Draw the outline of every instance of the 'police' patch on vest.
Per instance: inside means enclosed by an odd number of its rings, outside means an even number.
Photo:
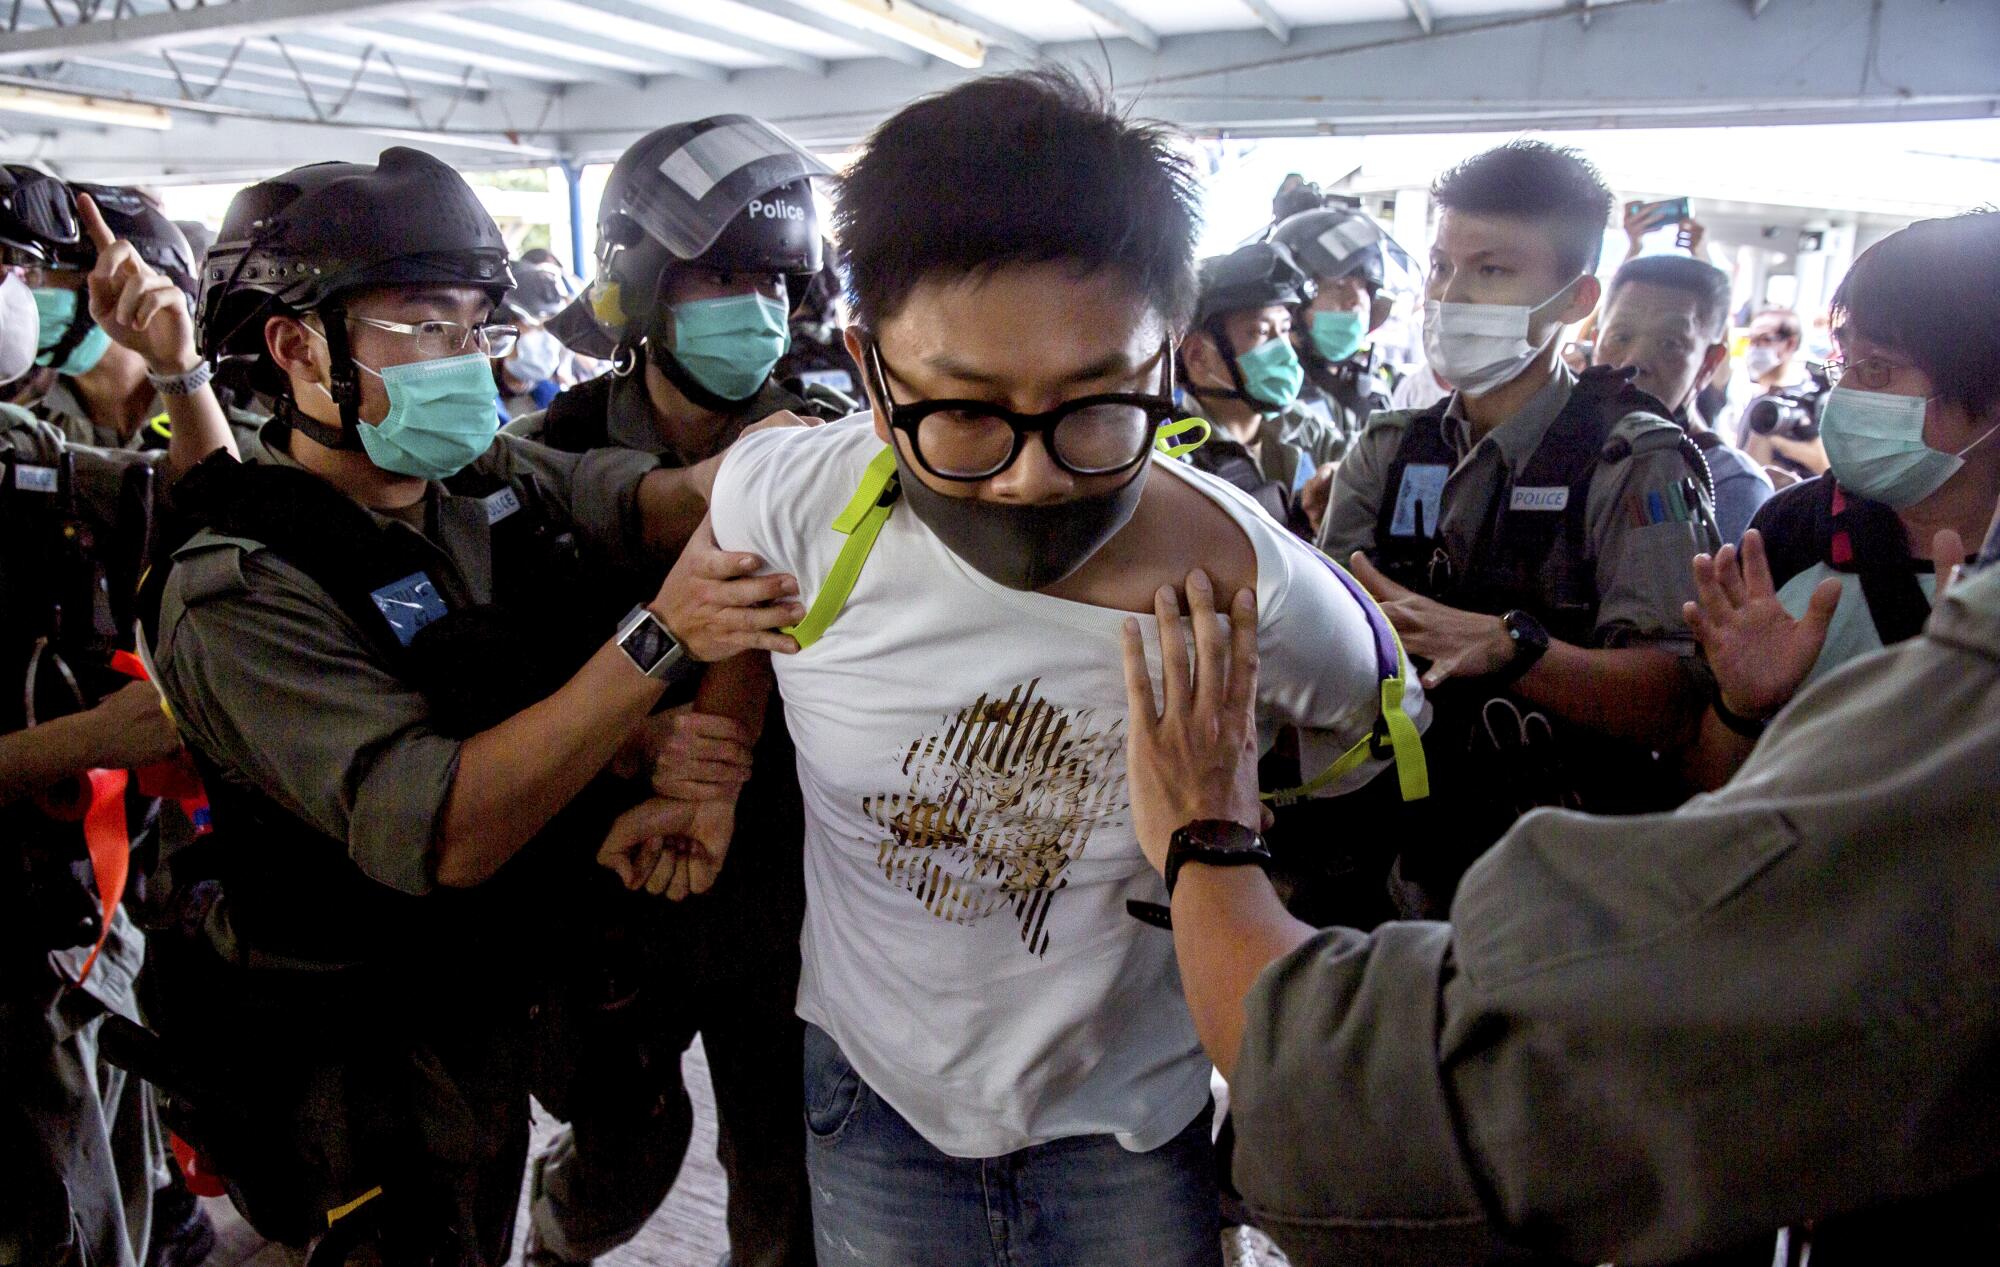
[[[1566,486],[1550,487],[1515,487],[1512,491],[1509,509],[1515,511],[1542,511],[1553,512],[1566,510],[1571,489]]]
[[[518,494],[511,486],[500,490],[482,499],[485,508],[488,525],[494,525],[520,510],[521,502]]]
[[[1390,528],[1391,535],[1400,536],[1419,536],[1419,516],[1424,537],[1437,536],[1443,491],[1449,475],[1449,467],[1443,464],[1411,463],[1404,467]]]
[[[23,464],[15,466],[14,484],[17,490],[53,494],[58,491],[58,471],[53,467]]]
[[[418,572],[374,591],[371,597],[400,642],[407,647],[421,629],[449,613],[427,573]]]

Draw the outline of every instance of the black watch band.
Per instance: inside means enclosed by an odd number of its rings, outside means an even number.
[[[1531,670],[1549,648],[1549,636],[1545,628],[1537,618],[1525,610],[1515,609],[1504,614],[1500,619],[1514,647],[1514,657],[1490,676],[1495,682],[1508,683],[1517,680]]]
[[[1221,866],[1253,865],[1268,870],[1274,859],[1259,832],[1231,820],[1197,820],[1175,831],[1171,836],[1163,870],[1167,892],[1170,898],[1182,866],[1189,862]]]
[[[1768,726],[1768,721],[1744,717],[1727,708],[1718,684],[1711,697],[1711,707],[1717,718],[1728,729],[1740,736],[1754,741],[1760,739]]]

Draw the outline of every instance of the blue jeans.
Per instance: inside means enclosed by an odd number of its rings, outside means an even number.
[[[1221,1262],[1216,1175],[1209,1108],[1171,1141],[1150,1153],[1130,1153],[1108,1135],[1062,1139],[986,1160],[954,1158],[932,1146],[860,1079],[830,1036],[811,1024],[806,1027],[804,1080],[813,1217],[819,1267],[1219,1267]]]

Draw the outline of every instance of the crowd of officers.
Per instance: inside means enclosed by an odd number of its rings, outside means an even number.
[[[579,294],[517,260],[462,177],[416,149],[295,169],[239,193],[205,256],[138,190],[65,183],[23,166],[0,173],[0,372],[21,385],[0,421],[0,667],[0,828],[6,879],[0,1262],[198,1263],[212,1238],[191,1192],[226,1193],[260,1234],[339,1262],[502,1263],[526,1171],[530,1263],[587,1263],[637,1234],[678,1175],[693,1121],[679,1058],[699,1033],[714,1081],[735,1264],[835,1262],[813,1233],[796,999],[805,815],[780,700],[739,718],[700,707],[704,663],[784,645],[804,610],[778,579],[709,548],[703,522],[723,454],[745,431],[855,413],[853,365],[831,341],[799,376],[800,312],[834,267],[810,186],[830,171],[755,119],[728,115],[655,130],[620,158],[604,190],[595,281]],[[1437,978],[1442,941],[1281,939],[1246,1023],[1240,988],[1215,1061],[1240,1076],[1235,1186],[1303,1261],[1681,1260],[1808,1241],[1808,1219],[1941,1192],[1991,1173],[1972,1146],[1871,1189],[1822,1124],[1779,1112],[1803,1134],[1796,1156],[1736,1147],[1718,1172],[1645,1085],[1743,1082],[1739,1121],[1713,1105],[1705,1130],[1757,1139],[1764,1073],[1644,1062],[1714,1057],[1674,1027],[1714,1024],[1734,1061],[1763,1006],[1776,1068],[1794,1051],[1782,1004],[1715,981],[1725,1001],[1670,1017],[1632,959],[1597,982],[1603,1028],[1572,1018],[1546,972],[1683,936],[1796,845],[1811,815],[1775,810],[1679,871],[1660,865],[1683,820],[1531,817],[1532,846],[1508,832],[1534,809],[1663,816],[1697,792],[1808,766],[1866,737],[1831,714],[1777,757],[1753,746],[1794,695],[1853,659],[1921,638],[1951,569],[1982,539],[2000,489],[1996,369],[1944,346],[1992,310],[1948,311],[1962,289],[1996,279],[1995,215],[1915,226],[1864,256],[1837,301],[1849,318],[1822,426],[1831,467],[1718,529],[1722,476],[1743,464],[1692,410],[1727,354],[1729,280],[1697,258],[1643,256],[1596,280],[1611,193],[1573,152],[1516,141],[1439,179],[1437,237],[1420,265],[1362,210],[1314,195],[1258,241],[1207,262],[1171,367],[1180,413],[1211,433],[1187,456],[1359,578],[1422,675],[1428,796],[1396,781],[1276,809],[1257,862],[1302,928],[1443,919],[1477,896],[1460,985]],[[616,874],[590,857],[621,815],[652,794],[693,802],[726,788],[734,820],[680,822],[659,867]],[[1370,345],[1402,288],[1423,290],[1426,367],[1450,392],[1425,409],[1389,410],[1390,376]],[[1439,1061],[1436,991],[1521,991],[1532,976],[1547,993],[1484,1018],[1528,1036],[1451,1030],[1445,1091],[1389,1088],[1392,1063]],[[1957,763],[1902,793],[1992,847],[1991,768]],[[1896,731],[1915,750],[1993,726],[1989,699]],[[1316,774],[1284,740],[1262,755],[1262,786],[1290,787]],[[691,181],[674,161],[720,130],[732,162]],[[1596,850],[1658,851],[1628,877],[1561,834],[1590,823]],[[1594,362],[1577,374],[1562,362],[1563,331],[1595,315]],[[566,1126],[530,1160],[529,1094]],[[1993,656],[1991,610],[1956,615],[1959,639]],[[1341,999],[1403,1052],[1376,1051],[1342,1027]],[[1482,855],[1534,868],[1532,902],[1518,897]],[[555,395],[560,357],[609,367]],[[1601,1100],[1521,1089],[1566,1085],[1577,1067]],[[1984,812],[1960,804],[1960,778],[1986,784]],[[1374,1144],[1405,1159],[1370,1183]],[[1404,974],[1370,979],[1357,944]],[[1949,987],[1917,1006],[1957,1019]],[[1315,1072],[1303,1032],[1338,1054]],[[1181,946],[1192,999],[1203,950]],[[1321,1128],[1314,1095],[1349,1103]],[[1596,918],[1553,908],[1581,891]],[[1647,1048],[1621,1065],[1600,1042]]]

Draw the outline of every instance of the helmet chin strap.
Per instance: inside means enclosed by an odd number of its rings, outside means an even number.
[[[73,319],[61,339],[43,355],[48,357],[48,364],[59,371],[97,324],[88,309],[88,303],[80,296]]]
[[[323,389],[340,411],[341,425],[333,427],[310,416],[294,402],[289,421],[295,430],[317,443],[336,450],[363,451],[359,415],[360,381],[347,334],[344,308],[329,307],[319,310],[323,330],[316,331],[328,348],[332,388]]]

